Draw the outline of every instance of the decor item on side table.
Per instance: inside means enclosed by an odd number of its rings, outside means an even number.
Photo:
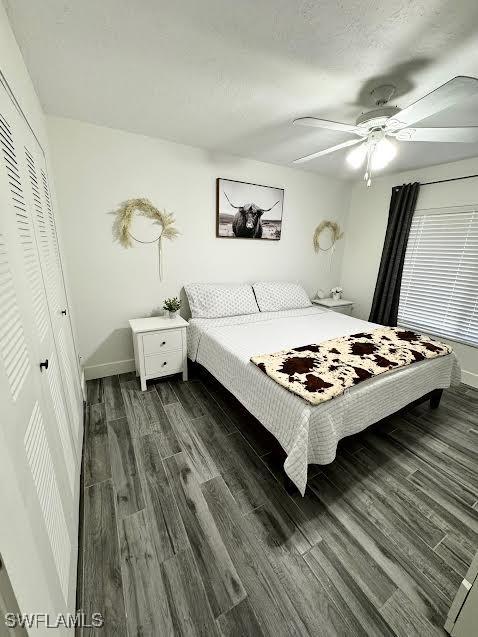
[[[216,236],[226,238],[241,238],[275,240],[280,240],[281,233],[284,193],[284,189],[218,178],[216,183],[217,187],[216,204]]]
[[[331,289],[331,296],[333,300],[337,301],[341,299],[341,296],[343,292],[343,290],[341,287],[337,286],[332,288]]]
[[[140,377],[142,391],[146,390],[146,380],[154,378],[158,378],[178,373],[182,373],[183,380],[187,380],[187,344],[186,329],[189,323],[179,316],[175,318],[157,317],[134,319],[128,321],[132,330],[136,371],[136,375]]]
[[[169,318],[172,319],[176,318],[179,310],[181,306],[181,301],[176,297],[164,300],[163,309],[169,311]]]
[[[174,224],[175,222],[173,214],[158,210],[148,199],[142,198],[128,200],[122,203],[117,212],[117,216],[113,228],[114,235],[124,248],[129,248],[133,246],[132,239],[143,244],[158,243],[159,261],[159,275],[161,281],[163,276],[162,238],[173,240],[180,234]],[[133,218],[135,212],[151,220],[160,227],[159,235],[152,240],[148,241],[144,241],[134,237],[131,231],[131,225]]]

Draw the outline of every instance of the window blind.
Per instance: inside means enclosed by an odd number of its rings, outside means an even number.
[[[478,205],[448,208],[417,210],[414,214],[405,256],[398,315],[398,325],[478,347]]]

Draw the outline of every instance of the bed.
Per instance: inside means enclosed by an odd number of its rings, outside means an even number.
[[[454,353],[429,360],[424,360],[365,381],[347,391],[342,395],[319,405],[312,405],[275,382],[250,361],[251,356],[278,351],[369,330],[380,326],[323,308],[314,306],[298,309],[252,313],[218,318],[191,318],[188,330],[188,357],[203,366],[251,412],[277,439],[287,454],[284,470],[303,496],[307,485],[307,464],[328,464],[334,460],[339,440],[356,433],[429,393],[460,383],[460,368]]]

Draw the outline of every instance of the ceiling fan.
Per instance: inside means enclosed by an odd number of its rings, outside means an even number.
[[[354,145],[361,144],[347,154],[347,161],[353,168],[358,169],[366,162],[366,167],[364,176],[367,186],[371,185],[372,172],[384,168],[397,155],[397,147],[389,138],[402,142],[442,142],[469,143],[478,142],[478,126],[468,127],[449,127],[415,128],[410,126],[428,117],[449,108],[463,100],[478,95],[478,79],[464,76],[457,76],[417,101],[403,110],[387,105],[397,89],[392,85],[385,85],[375,88],[371,93],[377,108],[359,116],[354,125],[330,121],[312,117],[304,117],[294,120],[293,125],[317,127],[349,133],[359,137],[297,159],[293,163],[302,163]]]

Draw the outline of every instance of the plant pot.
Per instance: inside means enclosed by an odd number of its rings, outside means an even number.
[[[332,295],[332,299],[335,301],[337,301],[341,299],[341,293],[333,293]]]
[[[178,310],[174,311],[169,311],[169,318],[171,319],[175,319],[178,315]]]

